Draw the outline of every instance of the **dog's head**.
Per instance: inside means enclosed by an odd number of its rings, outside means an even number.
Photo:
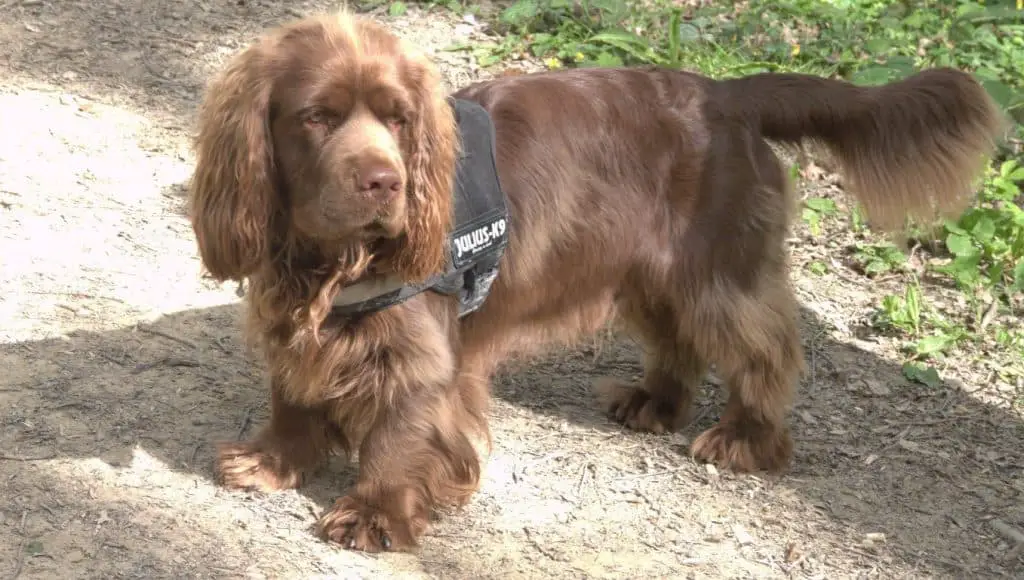
[[[277,29],[230,61],[209,87],[199,115],[196,170],[190,187],[190,212],[203,263],[212,276],[220,280],[245,278],[272,256],[275,238],[297,240],[326,257],[342,255],[346,248],[388,240],[393,251],[389,266],[410,282],[425,278],[443,266],[451,208],[450,198],[456,150],[454,117],[443,95],[437,71],[427,59],[377,23],[342,13],[336,16],[308,18]]]

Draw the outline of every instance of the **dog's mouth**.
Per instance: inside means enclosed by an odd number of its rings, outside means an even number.
[[[404,221],[401,219],[382,210],[377,212],[368,224],[363,228],[364,236],[368,239],[374,240],[383,238],[386,239],[393,239],[399,236],[404,229]]]

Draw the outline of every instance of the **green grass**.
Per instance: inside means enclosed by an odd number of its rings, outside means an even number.
[[[956,221],[910,231],[910,239],[922,248],[924,268],[920,279],[907,268],[906,249],[870,236],[856,207],[842,215],[834,202],[821,198],[805,200],[802,217],[813,237],[820,235],[824,221],[840,222],[866,240],[852,249],[851,269],[868,280],[895,275],[906,277],[904,294],[884,296],[873,321],[879,332],[893,332],[905,343],[907,379],[930,384],[938,379],[931,364],[965,347],[994,349],[1012,363],[1002,367],[1009,381],[1024,375],[1024,325],[1019,322],[1024,286],[1024,215],[1020,185],[1024,182],[1024,10],[1021,0],[995,2],[957,1],[810,0],[723,2],[703,9],[681,8],[670,0],[518,0],[504,7],[492,23],[504,38],[493,45],[451,48],[472,50],[483,67],[525,53],[544,61],[548,68],[653,64],[683,68],[720,78],[770,71],[804,72],[842,78],[867,86],[901,79],[925,67],[951,66],[972,72],[1017,124],[1007,146],[1000,150],[978,191],[978,201]],[[922,280],[938,281],[956,289],[964,306],[953,313],[932,306],[933,284]],[[812,275],[825,275],[829,269],[823,262],[813,261],[805,266]],[[467,2],[459,2],[460,10],[471,8]]]

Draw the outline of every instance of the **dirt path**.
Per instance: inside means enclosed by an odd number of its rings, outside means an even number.
[[[704,468],[683,456],[688,440],[712,423],[721,397],[709,384],[696,423],[668,438],[622,432],[603,418],[590,393],[590,382],[599,375],[639,375],[638,353],[630,342],[611,340],[508,370],[497,385],[493,421],[496,445],[482,490],[465,512],[444,516],[417,554],[370,557],[330,548],[310,535],[315,516],[350,483],[354,471],[339,461],[300,491],[268,495],[224,492],[211,483],[212,440],[242,436],[267,418],[260,369],[246,358],[238,343],[234,289],[202,283],[192,235],[181,213],[183,187],[192,166],[187,139],[198,94],[210,72],[263,27],[334,4],[306,1],[15,0],[6,2],[0,32],[0,132],[0,467],[0,574],[24,578],[277,578],[340,577],[545,578],[1006,577],[1024,573],[988,520],[1023,521],[1022,417],[968,388],[908,386],[884,341],[854,336],[873,299],[854,279],[833,275],[797,280],[805,310],[805,338],[811,370],[793,418],[797,453],[792,473],[780,478],[736,477]],[[471,29],[451,16],[414,11],[389,23],[425,47],[442,48]],[[461,55],[438,54],[450,87],[478,76]],[[803,247],[800,260],[821,257],[824,247]]]

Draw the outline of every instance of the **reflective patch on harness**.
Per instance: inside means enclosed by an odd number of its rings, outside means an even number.
[[[503,213],[480,218],[456,231],[452,236],[452,259],[454,267],[458,269],[474,260],[477,256],[504,246],[507,241],[507,216]]]

